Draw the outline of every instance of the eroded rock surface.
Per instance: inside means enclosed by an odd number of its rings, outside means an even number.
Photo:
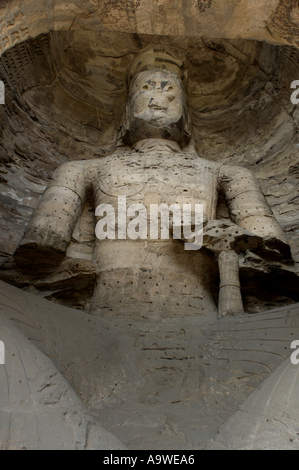
[[[276,44],[293,44],[298,47],[298,4],[296,0],[248,0],[245,4],[237,0],[226,2],[222,0],[191,0],[187,2],[180,0],[161,0],[157,2],[149,2],[145,0],[87,0],[82,3],[76,0],[69,4],[59,0],[42,1],[38,0],[7,1],[3,0],[0,5],[2,24],[0,39],[1,52],[29,38],[33,38],[51,31],[70,30],[110,31],[137,34],[197,37],[210,36],[212,30],[214,38],[237,38],[266,41]]]
[[[7,351],[7,366],[8,376],[0,384],[4,386],[3,399],[9,400],[5,386],[7,380],[16,386],[16,393],[13,397],[13,404],[19,408],[12,413],[19,413],[35,399],[34,393],[27,405],[18,402],[27,397],[24,390],[26,382],[21,376],[11,376],[12,361],[20,361],[19,353],[15,353],[15,343],[11,346],[6,326],[13,327],[14,335],[23,347],[35,380],[30,386],[42,390],[40,383],[47,387],[36,395],[43,402],[30,409],[32,414],[27,414],[29,425],[34,413],[42,412],[41,418],[52,415],[53,429],[61,423],[67,435],[76,430],[77,416],[72,428],[68,429],[61,412],[78,404],[77,398],[69,404],[73,392],[56,371],[61,372],[83,402],[94,419],[131,449],[202,449],[213,439],[221,426],[236,413],[244,402],[257,388],[287,357],[290,361],[290,344],[298,336],[299,326],[298,304],[260,314],[210,320],[204,319],[202,315],[192,316],[174,315],[168,310],[154,316],[148,310],[139,315],[116,316],[106,311],[96,317],[57,305],[0,282],[0,310],[2,322],[0,326],[0,337],[8,341]],[[53,372],[39,376],[38,371],[44,364]],[[84,446],[86,434],[83,428],[79,442]],[[18,436],[20,442],[26,434],[21,426]],[[55,366],[51,366],[39,351],[49,357]],[[3,413],[8,417],[5,401]],[[60,399],[62,391],[69,391]],[[18,418],[24,414],[12,414]],[[37,445],[33,439],[32,446]]]
[[[297,412],[298,396],[298,367],[290,362],[290,360],[286,360],[246,401],[235,415],[231,417],[225,425],[220,430],[213,440],[208,443],[207,448],[210,450],[214,449],[229,450],[297,450],[299,445],[298,434],[298,416]]]
[[[0,416],[1,420],[0,437],[0,450],[108,450],[125,449],[124,445],[111,434],[105,431],[89,413],[67,381],[62,376],[54,366],[52,362],[25,338],[5,315],[1,315],[0,326],[1,339],[5,345],[5,366],[1,365],[0,374]]]

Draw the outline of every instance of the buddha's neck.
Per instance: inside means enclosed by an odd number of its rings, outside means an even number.
[[[133,148],[136,152],[140,152],[142,153],[157,149],[161,150],[165,149],[167,151],[171,150],[176,153],[177,152],[182,152],[181,148],[177,142],[165,139],[144,139],[134,144]]]

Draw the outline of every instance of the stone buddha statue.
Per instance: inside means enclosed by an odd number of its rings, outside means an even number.
[[[92,194],[95,208],[103,204],[111,205],[117,210],[119,197],[126,197],[128,206],[132,204],[141,204],[148,208],[153,204],[203,205],[205,226],[204,247],[197,251],[185,251],[183,241],[172,236],[169,240],[131,239],[116,236],[114,240],[96,240],[94,262],[97,266],[97,281],[91,305],[91,313],[98,315],[122,314],[129,310],[135,314],[146,312],[154,316],[161,315],[168,310],[186,315],[200,315],[204,318],[217,317],[217,308],[211,290],[210,265],[216,254],[219,258],[219,264],[221,280],[219,306],[220,314],[239,314],[243,311],[238,274],[238,254],[243,248],[238,247],[238,240],[247,240],[247,248],[251,246],[249,240],[265,254],[271,253],[281,259],[290,259],[290,250],[283,232],[273,214],[254,175],[245,168],[209,161],[200,157],[192,144],[191,122],[186,97],[186,74],[184,61],[179,58],[169,49],[160,46],[148,49],[139,55],[133,63],[128,74],[129,93],[119,144],[113,154],[96,160],[65,163],[57,169],[29,225],[15,256],[21,264],[35,258],[37,251],[58,264],[64,257],[74,229],[88,194]],[[230,216],[225,222],[217,220],[217,204],[220,193],[225,197]]]

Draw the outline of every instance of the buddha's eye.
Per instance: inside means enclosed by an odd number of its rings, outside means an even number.
[[[149,89],[148,85],[145,85],[141,88],[144,90],[148,90]]]
[[[171,91],[175,88],[173,86],[169,86],[168,89],[168,91]]]

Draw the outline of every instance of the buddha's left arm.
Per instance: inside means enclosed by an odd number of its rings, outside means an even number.
[[[261,189],[259,182],[251,172],[245,168],[223,165],[220,170],[219,181],[220,190],[225,196],[230,213],[231,219],[239,226],[244,229],[269,241],[271,249],[276,249],[283,252],[284,256],[291,257],[286,237],[274,215]],[[275,241],[277,241],[277,245],[275,248]]]

